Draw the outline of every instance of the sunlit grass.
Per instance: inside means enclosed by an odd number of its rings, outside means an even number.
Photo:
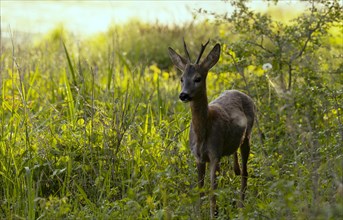
[[[195,162],[188,147],[188,137],[190,116],[189,107],[177,100],[180,87],[178,73],[171,68],[167,52],[168,45],[182,50],[182,36],[185,32],[192,52],[196,53],[201,42],[210,37],[215,41],[220,33],[226,33],[225,25],[212,26],[207,23],[202,26],[191,25],[172,29],[162,25],[151,26],[134,21],[127,26],[110,28],[108,32],[80,41],[62,28],[57,28],[35,44],[16,44],[16,40],[4,47],[2,56],[0,130],[0,181],[1,189],[0,218],[9,219],[25,218],[32,219],[186,219],[208,218],[209,201],[206,196],[201,213],[196,209],[199,192],[197,188]],[[259,65],[253,63],[243,70],[252,86],[251,92],[259,108],[260,124],[267,138],[262,144],[257,126],[255,126],[249,163],[249,180],[245,208],[241,210],[234,207],[239,197],[240,178],[233,175],[231,158],[223,160],[222,171],[219,176],[218,203],[220,207],[220,217],[243,218],[311,218],[316,207],[323,206],[317,211],[318,217],[332,219],[341,216],[342,198],[336,188],[342,173],[340,144],[338,131],[335,137],[327,136],[325,132],[318,132],[321,136],[316,137],[322,146],[315,155],[310,151],[308,142],[312,141],[311,133],[300,130],[298,140],[290,140],[298,146],[291,146],[284,116],[268,108],[275,104],[276,95],[268,96],[272,91]],[[210,101],[224,90],[234,88],[247,92],[242,76],[236,72],[230,72],[227,67],[233,64],[224,52],[219,65],[210,72],[208,78],[208,94]],[[331,110],[326,113],[327,120],[334,121],[340,112]],[[327,121],[319,121],[318,126],[325,124],[336,131],[338,126]],[[321,159],[321,165],[311,164],[314,156]],[[314,186],[315,177],[320,185]],[[206,193],[210,184],[206,181]]]

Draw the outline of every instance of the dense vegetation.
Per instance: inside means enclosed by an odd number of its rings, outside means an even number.
[[[197,208],[198,193],[195,161],[188,148],[189,108],[178,101],[179,77],[168,58],[167,46],[182,50],[182,36],[186,39],[192,52],[197,53],[201,43],[211,38],[211,43],[220,42],[223,49],[221,59],[208,75],[208,96],[211,101],[225,89],[236,89],[246,92],[254,99],[258,108],[258,121],[254,129],[251,154],[249,160],[249,178],[245,209],[236,209],[235,202],[239,197],[240,177],[234,176],[231,157],[222,160],[222,171],[219,176],[218,198],[219,218],[260,219],[343,219],[343,105],[342,8],[337,1],[312,0],[304,11],[292,20],[279,20],[278,12],[260,13],[252,11],[244,1],[231,1],[236,10],[231,17],[200,10],[205,16],[214,17],[214,22],[192,23],[177,27],[170,27],[159,24],[145,24],[135,21],[125,25],[114,25],[105,33],[81,40],[61,28],[55,30],[36,42],[28,40],[18,42],[15,36],[2,40],[1,50],[0,171],[0,219],[193,219],[209,217],[209,202],[206,198],[200,213]]]

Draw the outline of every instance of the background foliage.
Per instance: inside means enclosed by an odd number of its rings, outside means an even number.
[[[238,89],[250,95],[258,105],[258,122],[254,128],[253,145],[249,161],[250,176],[244,209],[237,209],[234,204],[239,197],[240,178],[233,175],[231,157],[222,160],[222,172],[219,177],[218,201],[220,209],[220,218],[263,219],[338,219],[343,217],[343,133],[342,108],[343,104],[342,7],[338,1],[308,0],[305,10],[291,19],[280,18],[279,11],[255,12],[248,7],[248,1],[232,1],[228,2],[236,8],[232,15],[221,15],[203,10],[197,12],[214,18],[214,22],[193,23],[172,27],[159,24],[145,24],[135,20],[125,25],[114,25],[106,32],[81,41],[60,26],[35,43],[28,40],[17,42],[15,36],[8,40],[4,39],[1,46],[0,173],[0,219],[146,219],[193,219],[209,217],[207,199],[199,213],[196,207],[199,191],[196,187],[195,162],[188,148],[189,108],[178,101],[179,83],[178,73],[172,67],[167,54],[168,45],[180,51],[184,35],[193,54],[197,53],[201,43],[211,38],[211,43],[220,42],[223,48],[220,61],[208,76],[208,96],[211,101],[225,89]],[[273,68],[261,68],[269,63]],[[279,1],[268,1],[270,5]]]

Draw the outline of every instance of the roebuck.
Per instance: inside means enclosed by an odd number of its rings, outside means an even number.
[[[216,176],[219,171],[219,162],[222,157],[234,154],[234,170],[236,175],[242,175],[241,186],[241,200],[238,205],[242,208],[246,190],[248,177],[247,164],[250,148],[250,138],[255,116],[255,106],[252,99],[244,93],[234,90],[229,90],[225,91],[216,99],[208,104],[206,88],[206,78],[209,70],[218,62],[220,55],[220,44],[216,44],[212,50],[204,60],[200,62],[201,57],[208,43],[201,45],[201,50],[195,63],[191,63],[191,59],[184,41],[184,48],[187,58],[181,56],[169,47],[169,54],[171,59],[175,66],[183,72],[181,78],[182,90],[179,96],[181,101],[190,103],[192,117],[189,136],[190,148],[196,159],[198,174],[198,182],[199,188],[203,187],[206,167],[206,162],[209,162],[211,183],[212,190],[217,189],[217,183]],[[210,209],[211,217],[217,215],[216,199],[213,191],[210,197]],[[241,151],[242,163],[242,172],[239,166],[237,152],[239,147]]]

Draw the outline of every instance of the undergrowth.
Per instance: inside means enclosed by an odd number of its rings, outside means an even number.
[[[171,67],[167,55],[167,47],[182,48],[180,36],[186,29],[178,29],[166,31],[166,27],[134,24],[140,28],[136,33],[133,28],[127,32],[130,39],[124,44],[120,44],[125,36],[117,35],[114,28],[103,34],[78,42],[75,37],[58,28],[34,44],[17,44],[14,36],[8,44],[2,46],[1,64],[0,160],[0,218],[5,219],[189,219],[208,218],[209,202],[206,196],[201,212],[197,208],[199,192],[196,186],[196,169],[195,162],[188,148],[188,138],[190,115],[188,107],[177,100],[179,89],[179,76]],[[240,179],[233,174],[231,157],[223,159],[218,190],[219,219],[233,218],[248,219],[336,219],[343,216],[343,178],[343,168],[341,135],[342,91],[336,87],[329,90],[322,88],[308,90],[307,99],[303,98],[301,88],[295,88],[293,112],[280,110],[285,103],[272,88],[265,74],[259,66],[247,66],[243,73],[230,71],[228,66],[235,67],[228,57],[233,55],[226,44],[221,60],[208,76],[208,94],[210,101],[226,89],[235,88],[250,94],[258,106],[259,123],[254,128],[251,153],[248,165],[250,176],[244,209],[236,209],[235,204],[239,197]],[[198,39],[192,39],[189,44],[195,50],[208,33],[201,32]],[[312,107],[319,111],[312,118],[316,123],[309,122],[310,117],[304,117],[303,112],[312,111]],[[190,31],[189,36],[202,30],[200,25],[186,28]],[[208,192],[209,185],[207,180],[204,191]],[[317,100],[307,105],[304,101]],[[214,33],[212,39],[221,39]]]

